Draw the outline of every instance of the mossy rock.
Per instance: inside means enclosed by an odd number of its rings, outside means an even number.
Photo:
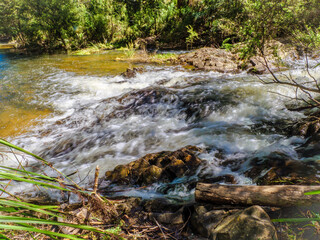
[[[188,146],[173,152],[167,151],[149,154],[137,160],[126,165],[119,165],[112,171],[108,171],[105,175],[107,181],[108,179],[112,183],[123,185],[128,185],[147,186],[157,182],[169,183],[175,179],[187,176],[191,176],[195,174],[198,168],[203,162],[197,155],[202,149],[192,146]]]

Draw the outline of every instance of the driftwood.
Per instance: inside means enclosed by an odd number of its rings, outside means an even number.
[[[252,205],[273,206],[280,207],[310,205],[314,203],[320,203],[320,195],[307,195],[303,194],[311,191],[320,190],[320,186],[283,185],[257,186],[222,185],[214,184],[198,183],[196,187],[195,196],[196,201],[201,202],[209,202],[214,204],[247,205]]]

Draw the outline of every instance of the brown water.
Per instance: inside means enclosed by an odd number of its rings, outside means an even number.
[[[38,121],[48,116],[52,112],[47,109],[43,110],[39,110],[35,109],[29,110],[7,105],[5,109],[0,112],[0,132],[1,138],[5,138],[14,137],[21,134],[26,133],[27,131],[32,129],[32,126],[36,125]]]
[[[116,60],[125,57],[124,53],[120,51],[111,51],[107,54],[101,54],[85,56],[76,56],[60,54],[55,55],[35,56],[29,56],[17,54],[11,51],[2,51],[0,54],[0,77],[1,81],[0,90],[0,138],[7,138],[13,137],[32,129],[33,126],[42,119],[49,116],[53,111],[50,105],[43,104],[52,92],[47,92],[45,97],[42,93],[45,92],[46,84],[42,84],[42,80],[58,71],[63,71],[72,73],[83,76],[88,75],[101,77],[120,74],[130,67],[135,67],[132,63]],[[0,44],[0,49],[10,49],[13,45],[4,44]]]
[[[110,52],[103,54],[84,55],[84,56],[75,55],[57,56],[52,56],[48,59],[46,59],[47,63],[53,66],[66,71],[72,72],[83,75],[94,75],[98,76],[113,75],[121,74],[123,72],[128,68],[136,67],[131,63],[118,60],[126,56],[123,51],[110,51]]]

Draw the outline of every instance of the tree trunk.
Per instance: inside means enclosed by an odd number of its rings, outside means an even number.
[[[233,205],[251,205],[274,206],[281,207],[301,205],[310,205],[313,203],[320,203],[320,195],[305,195],[303,194],[311,191],[320,190],[320,186],[283,185],[257,186],[222,185],[215,184],[198,183],[196,187],[195,196],[196,201],[201,202],[209,202],[214,204]]]

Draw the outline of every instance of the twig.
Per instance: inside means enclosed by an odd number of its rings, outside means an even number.
[[[93,190],[93,193],[96,194],[97,194],[98,185],[99,177],[99,173],[100,169],[99,166],[96,166],[95,175]]]
[[[188,209],[189,211],[189,216],[187,220],[184,224],[179,230],[179,234],[181,234],[181,233],[185,227],[188,223],[191,217],[190,209]]]
[[[155,222],[159,228],[163,235],[164,239],[168,239],[167,238],[164,233],[160,225],[155,218],[153,218]]]

